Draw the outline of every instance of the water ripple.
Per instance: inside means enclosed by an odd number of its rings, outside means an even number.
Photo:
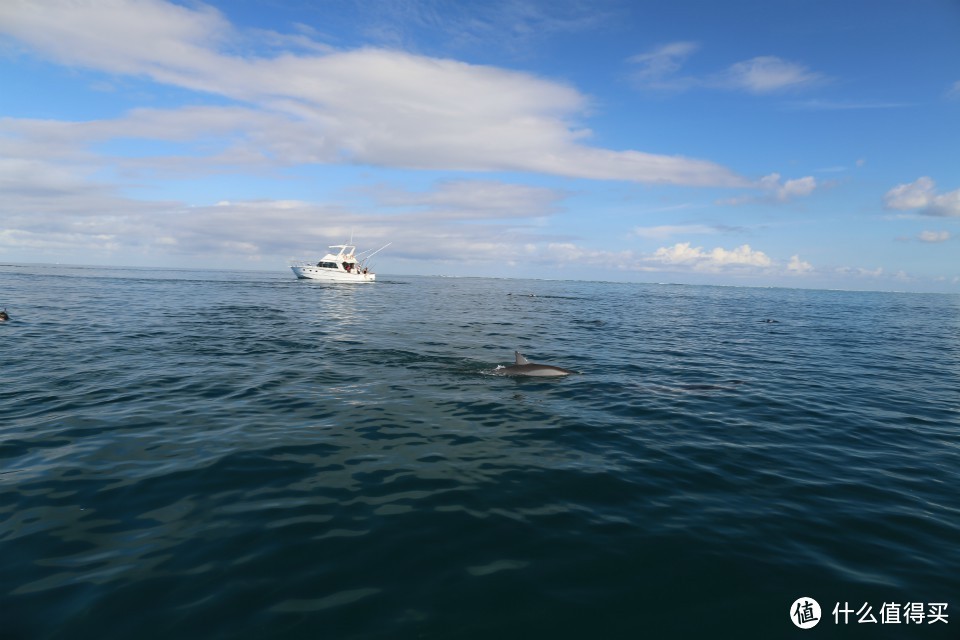
[[[318,632],[345,638],[536,636],[540,637],[702,637],[725,625],[745,637],[780,637],[787,622],[780,612],[802,593],[830,601],[947,601],[960,591],[960,506],[955,495],[960,465],[960,306],[955,297],[587,283],[463,280],[452,289],[443,278],[398,278],[363,288],[313,286],[268,274],[61,269],[54,272],[0,271],[18,301],[18,321],[1,328],[7,384],[0,390],[0,540],[6,561],[1,596],[14,638],[315,637]],[[487,374],[510,361],[515,348],[536,360],[583,371],[563,380],[514,379]]]

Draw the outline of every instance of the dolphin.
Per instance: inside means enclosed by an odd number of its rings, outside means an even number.
[[[500,375],[513,376],[554,377],[566,376],[577,372],[549,365],[531,363],[517,351],[515,351],[515,365],[504,367],[498,367],[496,373]]]

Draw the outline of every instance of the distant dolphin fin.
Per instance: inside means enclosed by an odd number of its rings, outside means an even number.
[[[525,358],[517,351],[515,351],[515,365],[526,365],[531,363]]]

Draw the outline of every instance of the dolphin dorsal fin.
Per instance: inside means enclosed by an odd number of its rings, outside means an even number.
[[[515,365],[526,365],[531,363],[517,351],[515,351]]]

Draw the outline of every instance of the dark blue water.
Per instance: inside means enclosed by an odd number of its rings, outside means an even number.
[[[384,276],[372,286],[324,285],[274,273],[5,266],[0,267],[0,301],[13,320],[0,324],[0,637],[11,638],[598,638],[959,637],[960,601],[960,296],[941,295]],[[947,603],[948,623],[835,622],[832,608],[846,601],[854,611],[868,604],[878,622],[884,604]],[[530,358],[582,372],[566,379],[515,379],[490,374],[498,364],[511,364],[515,348]],[[819,601],[823,620],[811,631],[790,622],[789,605],[802,595]]]

